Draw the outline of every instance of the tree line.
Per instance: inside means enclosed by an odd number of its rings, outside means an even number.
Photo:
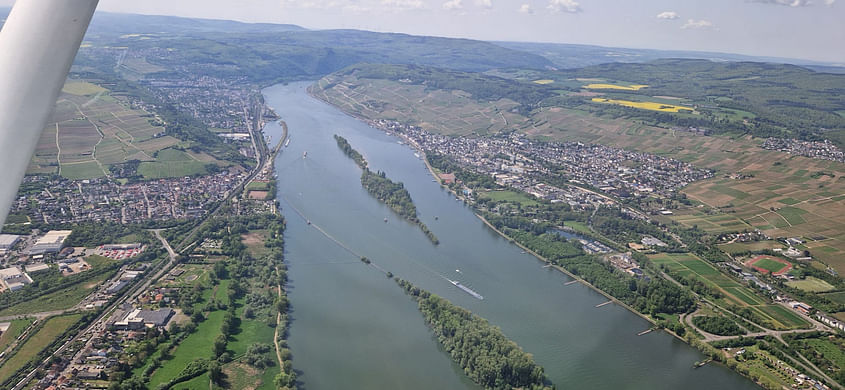
[[[384,172],[374,172],[369,169],[366,161],[363,157],[357,150],[353,149],[346,139],[338,135],[333,135],[336,141],[338,146],[346,155],[352,159],[362,168],[361,183],[368,193],[380,201],[384,203],[403,218],[419,226],[430,241],[436,245],[439,245],[439,240],[422,221],[420,221],[417,215],[417,211],[409,192],[404,188],[404,184],[400,182],[394,182],[386,176]]]
[[[554,388],[545,376],[543,368],[534,362],[532,355],[523,351],[516,343],[510,340],[497,328],[484,319],[438,296],[421,289],[404,280],[396,278],[396,282],[412,297],[418,302],[418,307],[426,322],[435,334],[443,347],[472,380],[486,389],[509,390],[518,388],[523,389],[541,390]]]

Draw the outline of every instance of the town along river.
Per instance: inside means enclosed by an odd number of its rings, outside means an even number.
[[[464,205],[435,183],[414,151],[391,137],[306,94],[307,82],[265,88],[265,100],[289,126],[290,144],[277,156],[278,198],[288,222],[286,233],[286,258],[289,263],[291,317],[289,344],[300,380],[308,390],[334,389],[448,389],[477,388],[439,346],[412,302],[395,283],[378,270],[361,262],[358,256],[365,256],[378,266],[489,320],[543,365],[549,379],[560,389],[757,389],[753,383],[719,364],[693,369],[694,362],[704,359],[699,352],[662,331],[636,336],[651,325],[647,321],[614,304],[595,307],[608,299],[579,283],[567,284],[571,279],[555,269],[543,268],[541,262],[489,229]],[[333,134],[344,136],[369,162],[371,169],[384,171],[391,180],[403,182],[414,200],[420,218],[441,241],[435,247],[416,225],[408,223],[370,195],[360,185],[361,170],[337,146]],[[281,127],[272,122],[264,129],[274,146],[280,137]],[[479,300],[448,281],[455,280],[484,296]]]

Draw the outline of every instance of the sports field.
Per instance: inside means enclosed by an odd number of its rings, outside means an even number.
[[[746,266],[751,267],[763,273],[770,273],[774,275],[781,275],[789,271],[792,267],[788,261],[770,256],[762,255],[754,258],[745,263]]]
[[[677,254],[662,253],[649,256],[650,260],[658,265],[663,265],[669,269],[685,277],[689,277],[699,280],[713,290],[721,293],[723,297],[718,302],[725,305],[736,305],[742,307],[749,307],[754,313],[768,323],[759,324],[774,329],[793,329],[806,327],[810,324],[797,314],[779,305],[769,303],[763,298],[755,294],[752,290],[729,277],[707,262],[692,254]]]
[[[786,282],[788,286],[809,292],[813,292],[818,293],[831,291],[835,289],[835,287],[827,282],[823,280],[811,276],[807,276],[804,280],[797,280]]]

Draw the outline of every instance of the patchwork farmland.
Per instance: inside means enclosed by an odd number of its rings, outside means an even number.
[[[723,297],[718,300],[719,304],[727,306],[736,306],[749,308],[758,316],[766,322],[759,324],[774,329],[794,329],[808,327],[809,323],[793,312],[777,304],[769,302],[755,293],[749,288],[729,277],[704,260],[692,254],[676,254],[662,253],[648,256],[652,262],[686,278],[692,278],[702,282],[714,291],[719,292]]]
[[[57,103],[53,117],[40,138],[28,171],[32,174],[58,174],[70,179],[86,179],[107,176],[111,165],[137,160],[145,164],[156,164],[160,162],[157,156],[159,152],[175,146],[185,146],[176,138],[165,135],[161,120],[153,114],[137,109],[130,108],[128,103],[123,97],[110,95],[109,91],[91,83],[80,81],[67,81]],[[205,172],[204,164],[217,161],[204,154],[194,155],[173,150],[186,156],[186,161],[166,161],[170,167],[166,173],[154,167],[146,168],[151,178],[166,177],[170,174],[179,175]],[[168,157],[174,154],[165,152],[163,156]]]

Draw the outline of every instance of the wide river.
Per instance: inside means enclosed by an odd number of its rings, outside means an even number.
[[[286,254],[290,267],[290,297],[293,309],[289,343],[300,379],[307,390],[368,389],[477,389],[451,360],[428,330],[413,301],[398,286],[377,269],[359,262],[359,256],[367,256],[373,263],[489,320],[543,365],[548,377],[560,389],[757,389],[752,382],[717,364],[694,369],[693,363],[704,358],[699,352],[661,331],[638,336],[650,323],[614,304],[595,307],[608,299],[579,283],[565,284],[572,279],[557,271],[542,267],[541,262],[487,228],[468,208],[435,183],[414,151],[391,137],[306,94],[307,82],[272,86],[263,91],[268,104],[287,122],[291,143],[277,156],[278,197],[287,220]],[[403,182],[415,201],[420,218],[440,238],[440,246],[433,246],[417,226],[405,222],[366,192],[360,185],[360,169],[338,149],[332,135],[340,134],[369,161],[371,169],[384,171],[393,180]],[[274,145],[282,134],[279,124],[270,122],[264,131]],[[481,301],[451,284],[446,278],[459,281],[485,297]]]

